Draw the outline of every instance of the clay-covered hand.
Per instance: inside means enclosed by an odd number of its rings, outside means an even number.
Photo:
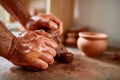
[[[55,43],[52,39],[48,38],[52,36],[51,35],[41,30],[37,31],[29,31],[23,34],[22,37],[19,38],[17,42],[16,40],[16,45],[13,47],[17,48],[15,49],[13,55],[10,57],[9,58],[10,61],[16,65],[25,67],[33,69],[44,69],[48,68],[49,63],[50,64],[53,64],[55,55],[56,55],[56,50],[58,46],[56,43],[56,41]]]
[[[48,31],[48,30],[52,32],[56,30],[60,33],[58,34],[61,35],[63,31],[63,25],[62,21],[59,20],[61,19],[59,19],[55,16],[51,14],[39,14],[36,16],[32,16],[26,25],[26,29],[29,30],[36,30],[43,29]]]

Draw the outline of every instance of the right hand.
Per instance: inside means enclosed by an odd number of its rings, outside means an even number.
[[[36,16],[32,16],[26,25],[26,29],[29,30],[37,30],[44,29],[50,31],[52,33],[57,30],[57,34],[60,35],[63,33],[63,24],[61,20],[59,18],[52,14],[39,14]]]
[[[9,60],[16,65],[26,67],[32,69],[44,69],[48,68],[49,63],[50,64],[53,64],[55,55],[56,55],[56,50],[58,46],[56,42],[48,37],[51,37],[51,35],[43,31],[40,30],[35,32],[33,31],[29,31],[24,34],[18,46],[15,46],[18,48],[16,48],[14,53],[10,59]]]

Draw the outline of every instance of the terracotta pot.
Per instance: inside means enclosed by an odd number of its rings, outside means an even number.
[[[77,46],[77,40],[75,35],[77,34],[73,33],[68,33],[67,36],[66,41],[65,39],[65,44],[68,46],[73,47]]]
[[[90,57],[97,57],[101,55],[107,48],[107,38],[108,36],[107,35],[103,33],[91,32],[80,32],[79,35],[79,37],[77,41],[77,45],[80,50],[86,55]]]

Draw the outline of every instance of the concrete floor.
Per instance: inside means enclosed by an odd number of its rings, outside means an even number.
[[[56,62],[46,70],[42,71],[34,72],[25,70],[21,68],[17,67],[6,60],[2,58],[0,58],[0,80],[120,80],[120,61],[110,60],[109,57],[115,52],[109,51],[105,51],[103,55],[101,57],[97,58],[89,58],[83,55],[81,55],[81,52],[76,48],[67,48],[74,53],[76,53],[75,56],[75,60],[70,64],[64,64]]]

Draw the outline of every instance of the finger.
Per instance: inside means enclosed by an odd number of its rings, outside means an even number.
[[[58,25],[56,26],[58,26],[62,25],[62,21],[58,18],[55,16],[51,14],[39,14],[36,16],[39,16],[51,21],[52,21],[56,24]],[[58,28],[59,27],[57,27],[57,28]]]
[[[50,20],[51,20],[57,24],[58,25],[58,29],[60,36],[63,32],[63,24],[61,20],[55,16],[54,15],[50,15]]]
[[[46,46],[44,52],[48,53],[54,57],[56,56],[56,50],[48,46]]]
[[[63,24],[61,20],[55,16],[53,15],[51,15],[50,20],[51,20],[56,23],[57,23],[60,28]]]
[[[60,36],[63,32],[63,23],[61,23],[58,30],[59,30]]]
[[[49,17],[45,14],[40,13],[38,14],[37,15],[37,16],[46,18]]]
[[[37,34],[47,36],[45,37],[51,38],[51,34],[48,33],[43,30],[35,30],[35,31]]]
[[[43,17],[39,17],[38,19],[34,20],[32,21],[34,22],[28,22],[27,27],[28,30],[33,30],[46,29],[56,29],[56,26],[52,24],[51,25],[51,20],[48,19]]]
[[[57,49],[58,46],[56,42],[51,39],[46,39],[45,43],[46,45],[51,47],[55,49]]]
[[[38,68],[41,69],[47,69],[48,68],[48,64],[44,61],[40,59],[36,59],[34,63],[33,62],[33,66]]]
[[[39,58],[43,60],[44,61],[49,64],[53,64],[54,62],[53,56],[47,53],[41,53]]]
[[[62,21],[54,15],[50,14],[47,14],[48,17],[53,21],[59,25],[61,25],[59,24],[63,22]]]
[[[60,29],[60,34],[63,32],[62,27],[63,29],[63,24],[61,20],[55,16],[51,14],[40,14],[36,15],[39,16],[47,20],[53,21],[51,22],[50,22],[48,26],[52,29],[57,29],[55,28]],[[57,27],[53,25],[55,23],[57,25]],[[53,23],[53,22],[54,22],[54,23]]]
[[[54,30],[58,28],[57,24],[50,20],[46,18],[41,17],[37,22],[35,26],[38,26],[34,28],[38,29],[36,28],[41,29],[39,28],[44,29],[54,29]]]
[[[58,25],[54,22],[53,21],[49,21],[48,26],[52,29],[58,29]]]

